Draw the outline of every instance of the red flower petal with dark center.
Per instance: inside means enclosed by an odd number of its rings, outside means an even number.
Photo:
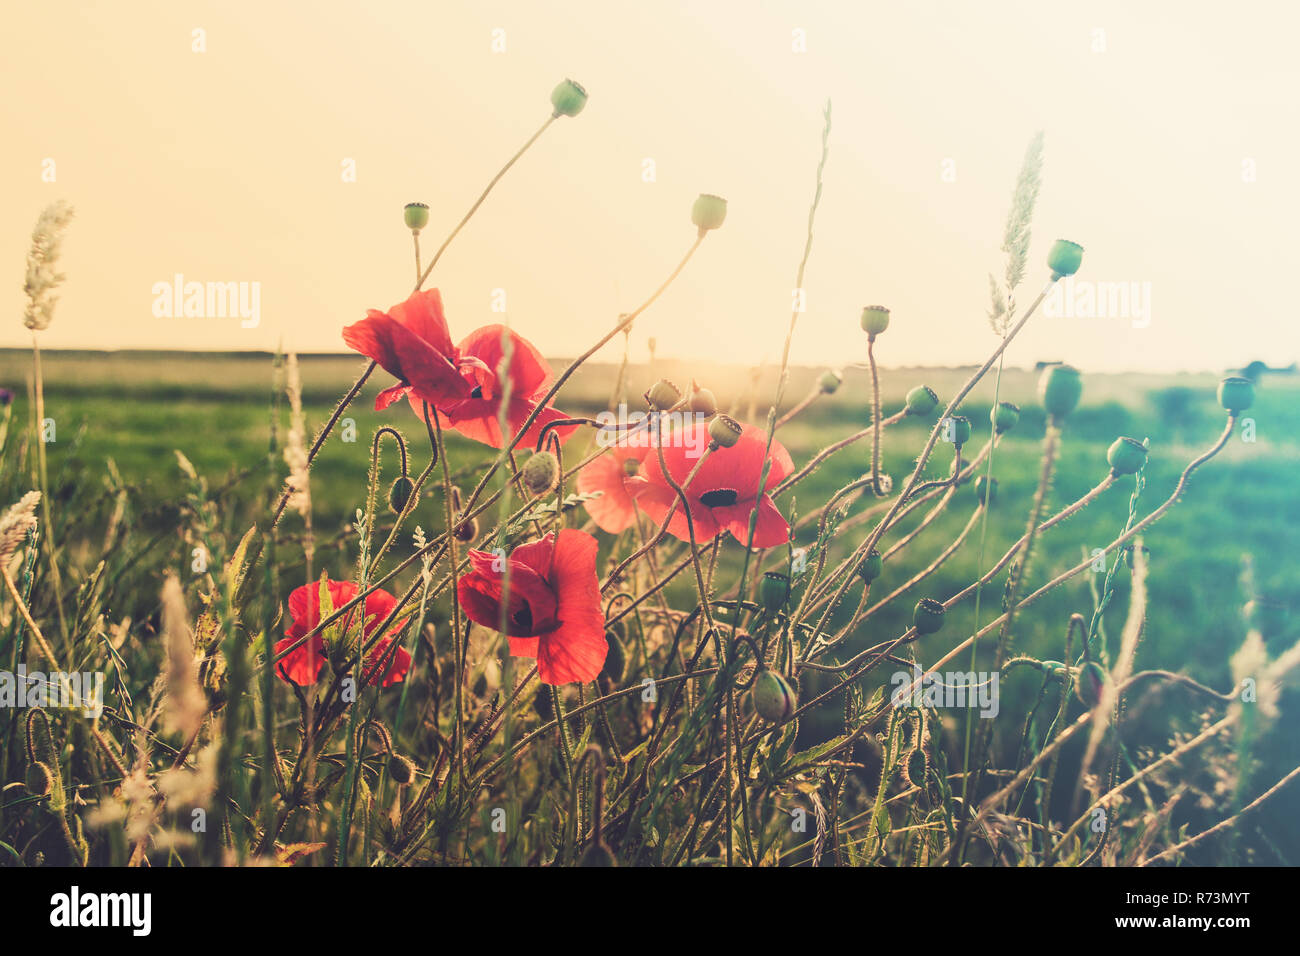
[[[443,312],[440,293],[436,289],[412,294],[405,302],[392,306],[387,313],[369,309],[366,318],[343,329],[343,340],[353,349],[370,358],[399,380],[399,387],[439,408],[467,398],[472,388],[462,373],[458,352],[452,344]],[[391,388],[384,390],[376,400],[376,409],[385,408],[399,397]]]
[[[596,569],[597,543],[590,535],[570,528],[518,548],[508,557],[509,591],[507,632],[512,655],[537,658],[541,682],[551,684],[594,680],[604,662],[607,649]],[[458,581],[458,596],[469,619],[497,631],[501,629],[502,573],[499,560],[490,552],[470,551],[471,571]]]
[[[778,441],[773,440],[769,457],[766,431],[744,424],[739,441],[732,448],[719,448],[708,455],[685,491],[697,541],[704,541],[726,530],[744,545],[748,540],[748,525],[752,512],[759,511],[753,546],[757,548],[773,547],[788,540],[789,526],[767,493],[795,470],[790,455]],[[635,501],[655,522],[661,524],[678,497],[664,476],[657,448],[645,457],[645,486]],[[698,450],[707,446],[707,424],[695,423],[693,433],[676,436],[662,451],[668,475],[681,487],[700,460]],[[679,503],[667,531],[681,540],[689,540],[686,517]],[[770,456],[769,470],[760,493],[763,466]]]
[[[276,644],[276,655],[319,626],[321,621],[320,581],[295,588],[290,594],[288,602],[292,623],[286,631],[286,638]],[[318,680],[324,665],[326,649],[322,635],[317,634],[278,663],[276,670],[281,678],[302,685],[313,684]],[[397,606],[397,598],[382,589],[368,593],[362,608],[355,608],[338,620],[340,625],[346,624],[348,633],[355,634],[360,619],[363,639],[369,639]],[[350,581],[326,580],[331,605],[336,612],[355,598],[358,592],[356,584]],[[404,654],[408,666],[399,670],[396,666],[388,668],[384,686],[402,680],[409,666],[409,653],[399,648],[394,666]],[[399,634],[409,622],[409,617],[394,621],[387,631],[388,636]],[[375,646],[386,645],[390,636],[379,638]],[[369,661],[373,654],[373,647],[367,656]]]

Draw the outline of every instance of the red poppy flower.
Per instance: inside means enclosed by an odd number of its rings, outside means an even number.
[[[289,609],[293,620],[286,632],[286,638],[274,645],[277,656],[321,623],[320,583],[313,583],[293,589],[289,597]],[[282,680],[304,686],[314,684],[319,678],[325,663],[325,645],[321,634],[316,634],[278,663],[277,672]],[[364,603],[365,615],[362,634],[368,639],[393,610],[397,603],[395,596],[377,589],[367,596]],[[380,682],[380,667],[388,657],[392,639],[387,636],[380,638],[367,654],[363,680],[372,687]],[[382,687],[403,681],[411,665],[411,655],[399,645],[382,673]],[[337,610],[357,596],[357,585],[350,581],[331,581],[326,579],[332,606]],[[405,618],[395,622],[388,632],[394,636],[405,627],[410,618]],[[349,629],[355,625],[355,618],[349,625]],[[346,615],[340,621],[349,621]]]
[[[726,531],[743,544],[748,541],[750,514],[759,511],[753,542],[755,548],[775,547],[788,541],[789,526],[767,492],[795,470],[789,452],[777,441],[772,441],[769,473],[761,491],[759,485],[765,460],[767,432],[745,424],[738,442],[731,448],[720,448],[708,455],[688,487],[684,489],[697,540],[702,542]],[[664,477],[657,451],[653,450],[645,458],[644,477],[631,480],[643,484],[636,494],[636,502],[656,523],[661,523],[678,497]],[[662,450],[669,475],[681,487],[699,460],[699,450],[708,445],[707,423],[699,422],[685,426],[695,434],[673,434]],[[690,540],[687,521],[680,502],[666,530],[680,540]]]
[[[474,386],[468,378],[479,368],[477,360],[464,356],[452,345],[439,291],[434,289],[426,292],[415,292],[404,302],[393,306],[385,313],[369,309],[366,318],[343,329],[343,340],[352,348],[370,358],[399,380],[398,384],[383,390],[376,396],[375,409],[380,410],[407,395],[418,410],[422,400],[434,407],[442,408],[468,398]]]
[[[521,336],[511,331],[512,355],[507,373],[510,385],[510,397],[506,417],[510,434],[503,439],[500,426],[500,400],[505,386],[496,372],[503,356],[502,334],[506,327],[498,324],[483,327],[472,332],[456,347],[467,379],[467,398],[456,404],[437,407],[446,414],[450,426],[467,437],[495,448],[502,448],[519,430],[543,397],[552,377],[550,366],[535,347]],[[550,422],[568,417],[550,406],[543,408],[522,439],[523,444],[534,446],[541,429]],[[554,430],[562,442],[570,436],[577,426],[563,426]],[[413,392],[408,398],[418,417],[424,414],[419,400]]]
[[[640,464],[651,451],[649,447],[614,445],[608,452],[585,465],[577,476],[577,489],[580,494],[600,493],[599,497],[584,500],[583,505],[597,525],[608,533],[617,534],[634,525],[636,520],[636,495],[644,484],[635,481]]]
[[[565,529],[518,547],[509,556],[507,633],[511,655],[537,658],[540,681],[553,685],[594,680],[603,666],[608,648],[596,571],[597,541],[579,530]],[[495,553],[470,550],[472,570],[458,581],[458,597],[469,619],[495,630],[501,629],[504,568]]]

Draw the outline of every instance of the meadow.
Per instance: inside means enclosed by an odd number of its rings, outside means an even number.
[[[196,540],[223,539],[228,554],[246,529],[264,520],[285,479],[282,446],[291,425],[276,358],[268,354],[45,353],[45,413],[57,429],[46,449],[57,546],[68,561],[63,593],[77,595],[77,615],[101,614],[100,635],[117,646],[118,682],[140,696],[163,667],[161,590],[168,571],[180,576],[191,609],[211,598],[206,575],[190,567]],[[1238,430],[1219,455],[1195,474],[1179,504],[1143,535],[1147,558],[1146,619],[1136,666],[1177,672],[1214,689],[1233,686],[1229,660],[1247,633],[1244,606],[1257,594],[1287,606],[1300,594],[1300,573],[1289,555],[1299,537],[1300,384],[1293,376],[1265,375],[1249,413],[1252,442]],[[1184,468],[1223,428],[1214,374],[1156,375],[1086,374],[1082,401],[1065,425],[1047,513],[1081,497],[1107,473],[1106,449],[1119,435],[1151,440],[1140,514],[1166,498]],[[1020,537],[1035,493],[1046,423],[1036,392],[1039,372],[1008,368],[1000,377],[1000,398],[1021,405],[1021,420],[997,447],[993,471],[999,484],[982,543],[974,533],[932,574],[855,631],[840,652],[840,660],[908,628],[916,599],[957,593]],[[371,462],[370,438],[381,425],[396,425],[416,447],[425,427],[410,414],[375,413],[371,384],[351,406],[311,469],[313,569],[303,561],[303,523],[291,514],[279,528],[275,587],[281,593],[324,572],[346,581],[357,559],[356,519]],[[778,371],[660,361],[650,368],[585,364],[554,400],[570,416],[593,416],[619,398],[641,409],[640,395],[658,379],[701,383],[736,420],[764,426]],[[1248,779],[1191,754],[1129,794],[1176,833],[1200,831],[1222,817],[1225,782],[1251,795],[1300,763],[1300,736],[1278,731],[1260,741]],[[782,414],[808,396],[817,397],[777,433],[798,469],[823,447],[871,423],[871,387],[866,369],[850,366],[833,395],[818,392],[823,369],[791,368]],[[1029,586],[1037,586],[1109,542],[1125,528],[1133,484],[1128,477],[1040,541]],[[1203,842],[1189,858],[1201,862],[1300,863],[1299,797],[1284,792],[1242,823],[1235,838]],[[1121,730],[1126,756],[1158,751],[1200,730],[1199,707],[1177,687],[1147,685],[1133,692]],[[1066,658],[1062,638],[1072,612],[1091,618],[1113,554],[1095,571],[1052,591],[1019,621],[1014,651],[1042,660]],[[794,512],[795,548],[815,544],[816,526],[799,519],[870,468],[870,438],[835,453],[778,505]],[[959,537],[978,503],[968,482],[897,562],[888,562],[871,595],[889,594]],[[2,494],[14,502],[31,486],[33,456],[13,453],[30,416],[31,353],[0,353],[0,384],[15,391]],[[362,368],[355,355],[300,355],[305,419],[315,428]],[[995,765],[1015,760],[1016,733],[1043,690],[1042,674],[1027,667],[1004,671]],[[907,390],[926,383],[945,401],[973,369],[881,369],[884,415],[902,408]],[[933,422],[915,417],[887,429],[880,470],[898,480],[905,477]],[[834,699],[801,720],[795,749],[812,748],[845,732],[845,704]],[[933,661],[976,626],[968,601],[949,613],[943,630],[914,643],[917,661]],[[472,486],[495,453],[451,433],[446,446],[458,485]],[[445,521],[441,484],[432,481],[408,510],[406,529],[439,530]],[[867,739],[843,763],[868,796],[881,773],[881,744]],[[1129,606],[1129,572],[1121,565],[1101,631],[1119,634]],[[980,383],[961,410],[975,425],[975,448],[993,401],[992,377]],[[963,721],[948,713],[941,719],[948,766],[960,765]],[[469,681],[487,698],[501,679],[499,660],[489,651]],[[693,602],[696,583],[684,572],[665,589],[670,606]],[[1296,628],[1286,621],[1266,635],[1273,657],[1295,644]],[[399,709],[393,747],[420,753],[417,724],[404,727]],[[836,553],[847,553],[871,530],[865,525],[836,532]],[[426,616],[435,634],[450,626],[448,607],[429,605]],[[1001,578],[985,588],[983,625],[1003,595]],[[416,553],[415,540],[406,532],[393,544],[393,562]],[[805,861],[809,848],[787,839],[783,861]],[[805,675],[800,697],[813,696],[828,678]],[[718,568],[739,571],[738,548],[721,553]],[[574,527],[596,530],[580,506],[569,519]],[[329,842],[324,827],[312,827],[301,843]],[[948,461],[937,452],[929,477],[942,479]],[[1063,764],[1079,761],[1082,741],[1063,750]],[[610,567],[614,548],[602,538],[600,568]],[[863,683],[866,698],[889,677],[883,673]],[[976,670],[993,667],[993,649],[984,648]],[[1283,723],[1297,703],[1289,690],[1282,703]],[[662,567],[685,553],[663,545]],[[918,525],[908,517],[890,535],[903,536]],[[186,474],[177,452],[191,463],[199,481]],[[393,464],[386,460],[381,489],[391,481]],[[832,620],[846,621],[852,600]]]

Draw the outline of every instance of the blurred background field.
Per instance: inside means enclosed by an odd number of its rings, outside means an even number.
[[[270,459],[274,357],[261,353],[44,353],[46,417],[54,419],[57,440],[47,448],[52,488],[81,488],[59,546],[97,550],[112,514],[124,505],[162,544],[133,560],[113,614],[142,618],[153,612],[163,572],[183,560],[176,529],[184,483],[174,451],[182,452],[220,495],[221,520],[235,536],[260,518],[285,469],[278,449]],[[1300,576],[1293,554],[1300,535],[1300,377],[1265,373],[1250,411],[1255,441],[1246,441],[1240,428],[1223,452],[1195,474],[1182,501],[1144,536],[1150,555],[1148,621],[1137,665],[1180,671],[1219,689],[1232,685],[1227,661],[1243,639],[1244,567],[1251,564],[1255,589],[1296,608]],[[1085,368],[1083,402],[1069,420],[1049,506],[1053,512],[1093,487],[1106,473],[1105,449],[1119,435],[1151,439],[1151,452],[1139,514],[1147,514],[1170,494],[1183,467],[1218,438],[1225,418],[1213,395],[1219,374],[1089,374]],[[379,370],[346,416],[355,420],[355,442],[332,435],[311,475],[318,568],[345,576],[354,558],[346,525],[363,500],[370,439],[379,423],[396,424],[411,440],[414,472],[428,460],[422,427],[403,404],[376,415],[371,402],[389,377]],[[999,394],[1023,407],[1022,421],[995,454],[999,493],[988,524],[984,566],[997,559],[1023,531],[1036,479],[1044,421],[1036,396],[1036,370],[1006,370]],[[711,388],[723,409],[761,425],[775,392],[776,370],[665,362],[628,369],[629,407],[644,408],[638,396],[656,377]],[[798,467],[824,446],[870,424],[870,373],[850,365],[836,394],[821,397],[778,433]],[[1034,587],[1120,534],[1126,520],[1133,479],[1123,479],[1099,501],[1043,538],[1032,575]],[[1058,589],[1018,619],[1016,651],[1062,659],[1065,622],[1072,611],[1091,616],[1100,574]],[[974,533],[952,559],[917,590],[861,627],[849,651],[900,634],[918,597],[946,598],[975,578],[980,559]],[[887,568],[872,592],[882,596],[930,562],[965,524],[975,503],[972,487],[960,488],[949,511]],[[318,427],[364,364],[353,355],[300,356],[309,429]],[[1255,818],[1258,863],[1300,863],[1300,799],[1285,793]],[[806,514],[869,467],[869,440],[838,453],[795,489],[794,507]],[[928,383],[944,403],[972,369],[895,368],[881,372],[884,412],[896,412],[909,388]],[[566,385],[556,403],[565,412],[590,415],[609,406],[618,367],[587,364]],[[928,422],[910,419],[884,433],[883,470],[900,480],[926,438]],[[0,384],[15,394],[11,441],[29,419],[30,351],[0,351]],[[1300,762],[1300,733],[1270,735],[1257,780],[1266,786]],[[933,661],[975,625],[969,600],[917,649],[922,664]],[[1132,739],[1162,743],[1176,729],[1160,722],[1171,709],[1142,699],[1130,704]],[[983,445],[994,390],[990,374],[961,409],[976,425],[968,455]],[[1025,708],[1038,690],[1039,678],[1022,668],[1003,682],[1002,710]],[[452,436],[449,458],[471,486],[487,450]],[[809,394],[823,368],[792,368],[782,412]],[[1129,603],[1126,571],[1105,619],[1110,635],[1117,636]],[[442,527],[440,494],[433,490],[415,513],[414,523],[435,531]],[[836,706],[801,728],[806,737],[835,733]],[[1003,591],[1001,576],[984,592],[982,622],[994,617]],[[9,474],[2,480],[7,504],[32,485],[29,476]],[[1296,642],[1295,613],[1269,646],[1273,656]],[[868,528],[856,528],[835,541],[832,558],[844,556]],[[952,450],[941,444],[930,464],[936,478],[946,473]],[[280,553],[282,579],[297,575],[291,546]],[[1300,701],[1283,699],[1283,720],[1294,724]],[[281,447],[289,413],[281,400],[277,424]],[[685,597],[695,587],[685,574],[673,584]],[[384,465],[387,482],[396,474],[391,448]],[[787,494],[778,501],[788,515],[792,502]],[[812,528],[804,528],[799,544],[811,541]],[[292,517],[287,533],[302,529]]]

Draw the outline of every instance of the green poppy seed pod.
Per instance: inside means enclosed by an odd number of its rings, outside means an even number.
[[[1248,408],[1252,405],[1255,392],[1253,383],[1248,379],[1240,377],[1229,377],[1222,380],[1218,386],[1217,395],[1219,402],[1225,410],[1235,415]]]
[[[429,208],[426,203],[408,203],[404,208],[404,224],[417,234],[427,225],[429,218]]]
[[[397,785],[402,786],[408,785],[415,776],[416,770],[414,763],[408,759],[398,754],[390,754],[387,763],[388,773],[390,777]]]
[[[402,475],[397,478],[390,489],[388,500],[390,509],[396,514],[402,514],[405,510],[414,491],[414,482],[408,476]]]
[[[970,439],[972,432],[972,425],[968,418],[961,416],[956,416],[951,419],[951,430],[949,433],[953,444],[958,447],[962,446]]]
[[[1010,402],[1002,401],[995,405],[990,414],[991,421],[997,434],[1003,434],[1013,429],[1019,421],[1021,412],[1019,406]]]
[[[701,236],[707,231],[719,228],[724,222],[727,211],[727,201],[717,196],[708,194],[701,194],[693,204],[691,215],[692,223],[698,227]]]
[[[865,582],[869,584],[879,577],[883,570],[883,559],[878,549],[872,548],[858,566],[857,573]]]
[[[622,645],[615,633],[606,630],[607,653],[601,674],[617,684],[624,678],[626,663],[626,655]]]
[[[981,505],[987,506],[992,502],[996,500],[998,483],[996,478],[981,475],[976,479],[975,488],[977,498]]]
[[[1107,459],[1111,467],[1111,473],[1113,477],[1135,474],[1146,464],[1148,453],[1147,447],[1144,443],[1128,437],[1120,437],[1108,448]]]
[[[602,842],[595,842],[583,854],[578,863],[578,867],[615,867],[617,863],[612,851]]]
[[[662,411],[672,408],[681,398],[680,390],[672,383],[663,378],[652,385],[643,397],[651,409]]]
[[[548,451],[534,453],[525,463],[522,469],[524,486],[535,496],[541,496],[549,493],[556,487],[559,476],[559,464],[554,454]]]
[[[717,413],[717,407],[716,398],[710,389],[696,387],[692,393],[690,400],[690,407],[692,412],[710,417]]]
[[[554,88],[551,94],[551,102],[554,109],[553,115],[556,119],[561,116],[573,117],[579,114],[585,107],[588,97],[585,88],[576,82],[566,78]]]
[[[743,432],[742,426],[734,419],[726,415],[718,414],[709,422],[708,431],[711,440],[722,448],[730,448],[737,444]]]
[[[944,621],[945,611],[944,605],[932,599],[927,598],[919,601],[915,606],[913,620],[913,625],[920,636],[934,633],[941,629]]]
[[[794,691],[784,677],[775,671],[765,668],[756,675],[751,692],[751,697],[755,711],[766,721],[776,723],[786,720],[793,713],[797,706],[797,697]]]
[[[1100,702],[1107,679],[1106,671],[1100,664],[1094,661],[1088,661],[1080,668],[1075,686],[1076,695],[1082,704],[1090,708],[1095,707]]]
[[[787,576],[779,572],[765,572],[760,584],[760,601],[764,609],[769,613],[775,613],[786,607],[790,593],[790,582]]]
[[[818,381],[818,386],[821,393],[828,394],[832,394],[836,392],[840,386],[843,380],[842,374],[835,370],[826,370],[820,377]]]
[[[1069,415],[1077,405],[1081,396],[1082,384],[1079,371],[1071,366],[1058,363],[1045,369],[1040,379],[1039,388],[1040,396],[1046,410],[1051,418],[1058,421]]]
[[[890,312],[888,308],[877,305],[872,305],[864,308],[860,319],[861,327],[872,339],[886,330],[890,320]]]
[[[1074,275],[1078,270],[1081,264],[1083,249],[1080,245],[1068,240],[1058,239],[1053,244],[1049,252],[1047,263],[1053,274],[1053,278],[1057,279]]]
[[[933,412],[938,404],[938,396],[933,389],[925,385],[920,385],[907,392],[905,409],[907,415],[927,416]]]

